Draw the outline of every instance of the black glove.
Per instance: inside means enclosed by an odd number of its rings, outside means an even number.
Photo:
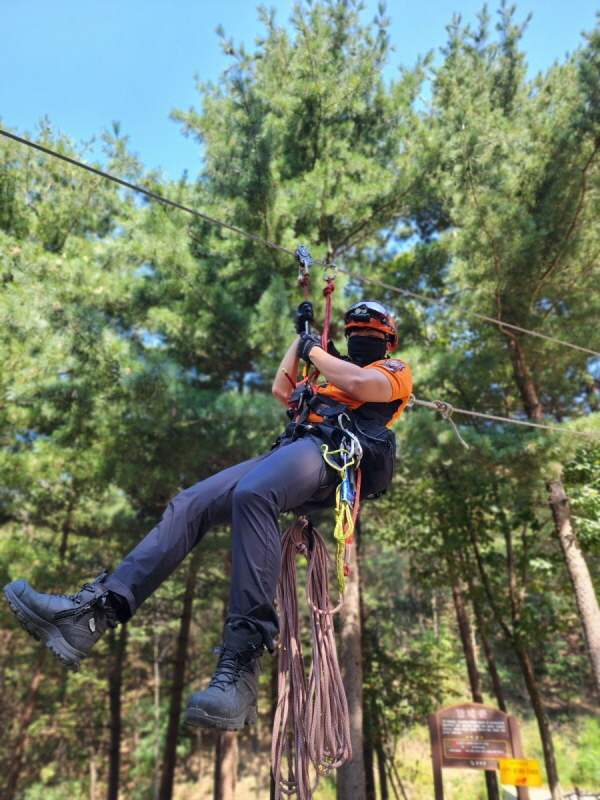
[[[296,314],[296,332],[299,334],[306,332],[306,323],[312,324],[314,320],[314,316],[312,303],[309,301],[304,301],[299,304]]]
[[[300,339],[297,350],[299,358],[311,364],[309,355],[313,347],[317,346],[321,347],[321,339],[320,335],[304,332],[300,334]]]

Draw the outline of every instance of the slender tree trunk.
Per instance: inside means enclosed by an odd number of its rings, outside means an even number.
[[[510,334],[509,349],[510,358],[513,368],[513,376],[522,400],[524,409],[529,419],[540,421],[542,418],[542,405],[539,399],[535,384],[528,368],[522,346],[520,340],[514,334]]]
[[[374,730],[380,730],[380,720],[371,718],[366,708],[363,708],[363,756],[365,771],[366,800],[377,800],[375,771]],[[367,680],[372,670],[372,661],[370,648],[367,639],[367,616],[364,601],[364,570],[359,572],[359,596],[361,639],[361,654],[363,674],[363,680]],[[361,542],[357,531],[356,546],[360,552]]]
[[[472,603],[473,609],[477,626],[477,630],[483,646],[486,659],[487,666],[495,696],[499,709],[507,713],[507,709],[500,678],[495,662],[495,658],[488,634],[486,623],[477,600],[473,596]]]
[[[365,769],[365,796],[366,800],[376,800],[377,797],[374,773],[374,746],[371,736],[365,737],[363,743],[363,757]]]
[[[340,666],[343,682],[347,697],[350,720],[350,730],[352,753],[352,759],[337,769],[336,792],[337,800],[366,800],[366,785],[362,743],[363,727],[362,682],[362,662],[359,569],[356,544],[351,547],[350,574],[346,579],[345,601],[340,613]],[[360,522],[357,518],[357,539],[360,533]]]
[[[180,722],[182,700],[185,680],[186,655],[188,647],[197,574],[199,565],[198,557],[191,557],[186,582],[178,636],[174,660],[165,745],[163,751],[163,763],[158,800],[171,800],[172,794],[176,763],[176,751]]]
[[[238,745],[236,732],[231,731],[217,731],[216,736],[216,746],[213,800],[235,800],[235,793],[238,755]]]
[[[538,686],[530,656],[523,641],[515,640],[515,649],[521,668],[538,725],[543,750],[546,772],[551,793],[552,800],[563,800],[563,793],[559,781],[550,725]]]
[[[389,800],[389,795],[388,782],[386,768],[386,756],[384,751],[383,744],[380,739],[376,743],[375,748],[377,759],[378,774],[380,791],[380,800]]]
[[[89,800],[96,800],[97,769],[95,747],[90,744],[89,751],[89,762],[90,784]]]
[[[453,600],[466,664],[473,701],[483,703],[483,698],[481,690],[479,672],[476,661],[476,655],[472,640],[469,622],[460,586],[455,582],[452,588]]]
[[[483,703],[483,696],[481,690],[479,671],[477,665],[475,650],[473,646],[468,616],[466,611],[460,586],[456,583],[452,587],[453,598],[462,645],[465,657],[473,702]],[[499,800],[499,790],[496,773],[486,770],[485,779],[487,790],[488,800]]]
[[[563,794],[559,781],[550,725],[538,687],[530,657],[525,644],[519,636],[513,636],[513,640],[537,721],[541,739],[547,776],[553,800],[562,800]],[[528,367],[520,341],[515,335],[511,333],[509,349],[513,366],[516,385],[521,397],[524,409],[529,419],[541,422],[543,410],[536,387]],[[515,581],[514,566],[512,564],[509,579],[511,586],[511,600],[514,610],[517,600],[513,593],[512,585]]]
[[[122,725],[121,712],[121,698],[123,666],[125,657],[127,636],[128,629],[126,625],[121,625],[118,636],[112,628],[108,634],[109,647],[112,655],[112,662],[109,674],[109,699],[110,717],[109,728],[110,732],[107,800],[118,800],[120,769],[120,752]]]
[[[15,800],[17,785],[27,739],[27,734],[34,710],[42,675],[42,668],[47,648],[43,643],[39,647],[36,661],[30,683],[29,692],[22,711],[20,725],[16,740],[13,746],[11,763],[3,796],[4,800]]]
[[[234,800],[237,775],[238,751],[238,738],[236,732],[226,731],[217,731],[216,735],[215,748],[214,784],[213,800]],[[223,597],[223,619],[226,620],[229,607],[229,593],[228,588]],[[229,552],[225,559],[224,567],[226,574],[230,577],[231,569],[231,555]]]
[[[161,686],[161,672],[160,674],[161,661],[158,638],[156,632],[159,626],[155,625],[153,670],[154,679],[153,684],[154,708],[154,768],[153,791],[153,797],[158,800],[159,782],[159,764],[160,752],[159,748],[160,738],[160,708]]]
[[[515,627],[519,620],[518,598],[515,593],[516,587],[516,578],[514,574],[514,565],[511,554],[512,548],[507,545],[507,560],[508,580],[511,596],[511,604],[513,611],[513,630],[499,612],[495,602],[493,592],[480,554],[476,537],[472,536],[475,557],[481,579],[489,602],[497,621],[514,649],[520,664],[531,705],[537,720],[544,757],[546,772],[553,800],[563,800],[563,794],[559,782],[552,737],[548,717],[538,687],[530,657],[524,642],[515,632]],[[507,541],[511,538],[507,534]]]
[[[271,664],[271,668],[269,688],[270,704],[271,738],[273,737],[273,726],[278,700],[278,682],[279,660],[279,649],[276,649],[273,656],[270,660]],[[275,782],[272,771],[270,771],[270,792],[269,794],[270,800],[275,800],[276,792]]]
[[[554,479],[547,484],[550,496],[549,502],[553,515],[556,531],[573,588],[598,696],[600,701],[600,609],[587,564],[581,551],[570,517],[568,499],[560,479]]]

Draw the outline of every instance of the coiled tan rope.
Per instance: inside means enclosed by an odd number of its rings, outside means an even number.
[[[349,718],[347,702],[337,658],[332,615],[342,606],[343,598],[335,609],[329,610],[329,577],[330,559],[322,537],[306,518],[299,517],[282,536],[282,561],[278,592],[278,601],[281,619],[278,689],[278,700],[273,727],[271,764],[275,785],[275,798],[296,794],[299,800],[311,800],[321,776],[325,776],[351,758]],[[297,554],[303,554],[308,560],[306,591],[310,614],[312,660],[307,681],[300,640],[296,561]],[[287,760],[287,778],[282,775],[282,762]],[[311,779],[311,764],[315,774]]]

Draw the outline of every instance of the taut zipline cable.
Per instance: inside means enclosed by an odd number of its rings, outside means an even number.
[[[39,144],[25,139],[0,128],[0,135],[32,148],[111,181],[131,190],[142,194],[163,204],[173,207],[242,235],[274,249],[293,255],[293,251],[271,242],[237,227],[219,220],[190,207],[172,200],[145,188],[120,178],[105,171],[89,165]]]
[[[444,300],[440,300],[419,294],[393,285],[374,278],[363,277],[338,267],[339,271],[355,280],[371,283],[423,302],[459,312],[493,324],[501,329],[505,328],[530,335],[595,356],[600,356],[600,352],[590,349],[529,329],[513,324],[505,322],[483,314],[448,303]]]
[[[103,170],[91,166],[39,144],[4,130],[0,128],[0,135],[54,157],[146,196],[161,203],[183,211],[253,240],[270,248],[294,256],[294,251],[255,235],[235,226],[165,197],[145,188],[115,176]],[[505,328],[527,334],[563,346],[596,356],[600,356],[600,352],[587,348],[529,329],[510,323],[433,298],[410,291],[376,279],[356,274],[337,266],[338,271],[354,280],[379,286],[419,301],[462,313],[493,324],[501,329]],[[314,263],[327,268],[333,265],[314,259]]]
[[[447,420],[452,424],[457,435],[462,444],[469,449],[469,446],[460,435],[452,418],[452,414],[456,413],[495,422],[501,422],[548,430],[554,432],[583,436],[589,438],[600,439],[600,434],[555,426],[507,417],[498,416],[464,409],[454,408],[450,403],[441,400],[427,401],[418,399],[412,394],[406,406],[419,405],[441,413],[443,418]]]

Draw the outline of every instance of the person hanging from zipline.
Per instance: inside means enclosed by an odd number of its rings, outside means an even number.
[[[365,299],[352,305],[343,317],[348,346],[348,357],[342,357],[308,329],[313,320],[313,307],[307,300],[299,305],[296,317],[297,333],[280,364],[272,389],[275,398],[289,408],[291,420],[270,451],[219,472],[183,491],[172,499],[159,523],[134,548],[109,575],[106,571],[72,595],[42,594],[20,578],[3,587],[8,604],[23,628],[36,639],[43,642],[65,666],[74,672],[108,628],[129,621],[141,604],[162,584],[213,525],[231,524],[232,558],[229,605],[218,663],[207,688],[190,695],[184,721],[190,725],[237,731],[256,721],[260,658],[265,647],[272,652],[279,629],[275,600],[281,562],[279,515],[290,510],[303,515],[334,505],[339,474],[324,457],[323,449],[334,452],[348,432],[359,442],[362,450],[360,497],[374,496],[388,488],[395,462],[395,441],[390,426],[406,406],[413,388],[409,365],[388,355],[397,346],[397,329],[392,317],[381,303]],[[324,376],[326,382],[301,381],[295,389],[290,376],[297,376],[301,359]]]

